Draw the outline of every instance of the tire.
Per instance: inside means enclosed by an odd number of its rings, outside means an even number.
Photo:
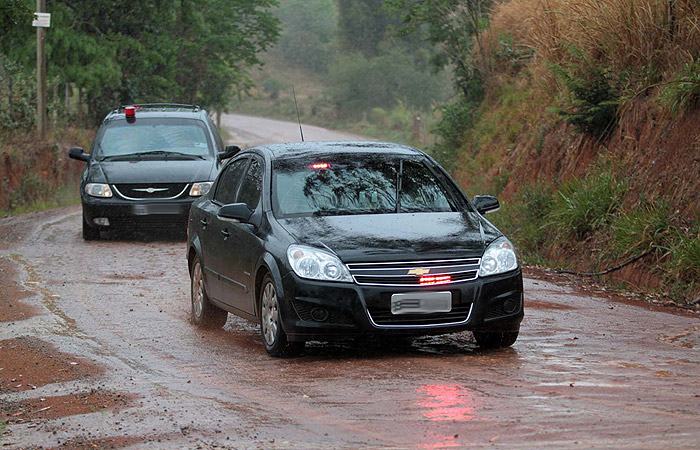
[[[83,214],[82,227],[82,236],[85,241],[94,241],[100,239],[100,233],[99,229],[89,226],[84,215]]]
[[[282,321],[279,310],[279,303],[273,278],[268,273],[263,280],[258,301],[259,306],[260,328],[263,344],[269,355],[275,357],[291,357],[299,355],[303,350],[305,345],[305,341],[289,341],[282,327]]]
[[[489,349],[506,348],[512,346],[516,341],[519,334],[519,330],[514,331],[498,332],[479,332],[477,331],[473,332],[476,341],[480,348]]]
[[[199,258],[196,255],[192,263],[190,275],[191,279],[191,321],[198,327],[204,329],[218,329],[223,327],[227,320],[228,313],[214,305],[210,301],[206,292],[203,278],[202,267]]]

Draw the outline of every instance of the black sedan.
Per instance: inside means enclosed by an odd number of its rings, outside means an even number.
[[[493,348],[510,346],[516,341],[523,316],[523,287],[521,270],[512,244],[481,214],[498,209],[498,200],[489,196],[477,196],[471,203],[449,176],[433,159],[416,149],[396,144],[360,142],[310,142],[256,147],[241,152],[224,166],[210,191],[192,204],[188,225],[188,259],[191,278],[192,322],[203,328],[218,328],[225,324],[228,312],[260,323],[263,344],[271,356],[297,355],[309,340],[327,340],[359,336],[411,336],[472,330],[480,347]]]

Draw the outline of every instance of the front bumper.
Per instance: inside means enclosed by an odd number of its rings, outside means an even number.
[[[291,340],[325,340],[365,335],[422,335],[451,333],[464,330],[493,331],[516,331],[523,318],[523,286],[521,269],[510,273],[447,285],[426,287],[396,287],[362,286],[356,284],[319,282],[302,279],[291,273],[282,278],[283,297],[280,305],[285,331]],[[391,296],[396,293],[407,293],[416,291],[436,292],[449,290],[452,294],[452,311],[444,313],[413,314],[395,315],[390,312]]]
[[[103,199],[83,195],[82,200],[84,219],[88,226],[102,230],[119,229],[156,229],[169,228],[186,230],[190,207],[196,198],[187,198],[168,200],[152,200],[134,201],[115,198]],[[94,220],[99,218],[105,218],[109,221],[109,225],[98,225]]]

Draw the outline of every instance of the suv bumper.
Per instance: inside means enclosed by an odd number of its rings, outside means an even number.
[[[187,226],[187,221],[191,205],[197,198],[189,198],[159,201],[155,200],[139,201],[130,201],[119,199],[100,199],[83,195],[82,202],[84,219],[88,226],[102,230],[121,229],[146,229],[150,228],[159,229],[164,227],[184,230]],[[95,219],[104,218],[109,221],[109,225],[102,225],[95,223]]]

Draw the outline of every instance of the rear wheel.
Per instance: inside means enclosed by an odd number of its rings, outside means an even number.
[[[82,236],[85,241],[92,241],[100,239],[100,233],[99,229],[89,226],[84,215],[83,214],[82,227]]]
[[[264,346],[269,355],[276,357],[290,357],[299,355],[303,350],[305,343],[304,341],[296,342],[289,341],[286,334],[282,328],[282,320],[279,307],[279,302],[274,282],[271,276],[268,273],[263,280],[260,293],[259,304],[260,327]]]
[[[519,334],[519,330],[514,331],[498,332],[473,332],[477,344],[482,348],[489,349],[504,348],[512,346],[516,341]]]
[[[202,268],[199,258],[195,256],[192,266],[191,273],[191,320],[198,327],[206,329],[217,329],[223,327],[227,320],[228,313],[214,305],[210,301],[206,293],[203,277]]]

